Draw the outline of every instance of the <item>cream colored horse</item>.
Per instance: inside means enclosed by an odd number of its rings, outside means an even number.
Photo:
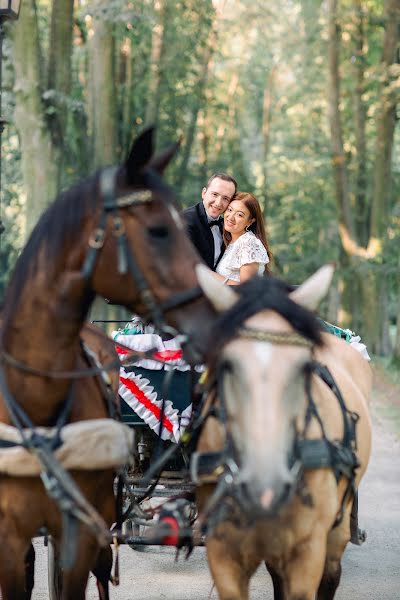
[[[340,580],[342,554],[350,538],[350,517],[353,491],[343,500],[349,480],[340,475],[336,478],[332,469],[322,467],[297,471],[300,463],[292,461],[295,433],[304,431],[307,400],[305,389],[307,367],[312,359],[328,367],[340,390],[348,410],[358,414],[355,452],[360,465],[355,470],[355,489],[365,472],[370,455],[371,431],[368,403],[371,386],[371,370],[366,360],[347,343],[329,333],[322,333],[321,343],[310,341],[304,331],[300,336],[290,322],[301,325],[301,306],[313,311],[329,288],[334,269],[328,264],[288,296],[294,302],[288,309],[291,319],[268,307],[245,319],[243,329],[225,343],[217,357],[222,370],[219,382],[222,390],[225,418],[211,416],[207,420],[197,448],[200,453],[221,450],[227,438],[231,440],[231,453],[240,471],[233,475],[234,483],[215,504],[209,520],[210,527],[206,539],[208,562],[221,600],[246,600],[249,596],[249,580],[263,560],[273,577],[275,600],[327,600],[333,598]],[[342,440],[344,423],[338,399],[319,376],[311,374],[311,394],[328,440]],[[238,297],[229,287],[220,285],[202,266],[198,273],[203,290],[219,311],[230,309],[233,316]],[[201,514],[215,491],[215,486],[205,485],[199,487],[198,497]],[[306,438],[318,439],[322,437],[321,425],[315,415],[310,418]],[[269,282],[259,280],[259,295],[269,293]],[[343,516],[337,526],[333,527],[342,508]],[[280,306],[279,295],[274,304]]]

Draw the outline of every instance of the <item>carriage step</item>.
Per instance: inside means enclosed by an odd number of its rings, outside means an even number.
[[[120,539],[118,543],[125,544],[131,546],[175,546],[175,543],[166,543],[164,534],[163,536],[154,536],[150,537],[138,536],[125,536]],[[193,544],[195,546],[205,546],[205,538],[203,537],[194,541]]]
[[[171,497],[171,495],[176,496],[183,494],[189,493],[193,493],[194,491],[193,487],[185,486],[179,487],[160,489],[155,489],[151,494],[151,498],[158,497]],[[148,490],[148,488],[137,487],[133,487],[131,491],[137,496],[141,496],[145,494]]]

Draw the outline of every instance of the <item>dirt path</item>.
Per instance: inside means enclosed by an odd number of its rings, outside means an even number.
[[[391,418],[392,413],[398,418],[397,407],[400,407],[400,388],[378,372],[376,380],[372,411],[374,427],[374,437],[372,457],[369,469],[360,489],[360,524],[367,529],[368,539],[362,547],[348,546],[343,563],[342,583],[335,599],[340,600],[400,600],[400,437],[397,433],[397,425]],[[196,549],[189,560],[174,563],[174,551],[170,549],[154,549],[139,553],[124,547],[121,553],[121,586],[110,591],[113,600],[216,600],[217,596],[211,582],[207,567],[204,549]],[[36,582],[33,598],[39,600],[47,598],[47,578],[45,556],[42,540],[36,540],[37,557]],[[260,568],[252,582],[251,600],[272,600],[272,589],[269,578],[264,568]],[[94,582],[91,577],[87,594],[88,600],[98,599]]]

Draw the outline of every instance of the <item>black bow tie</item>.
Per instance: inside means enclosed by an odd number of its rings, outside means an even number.
[[[208,224],[211,229],[214,226],[218,226],[219,228],[220,221],[221,223],[220,219],[218,219],[214,220],[208,221]]]

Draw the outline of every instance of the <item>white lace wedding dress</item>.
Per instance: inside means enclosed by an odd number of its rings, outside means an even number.
[[[240,282],[240,267],[246,264],[259,263],[259,274],[263,274],[265,265],[269,262],[269,258],[266,249],[260,240],[250,231],[241,235],[235,242],[231,242],[227,247],[216,269],[217,273],[221,274],[224,278],[229,277],[229,279]]]

